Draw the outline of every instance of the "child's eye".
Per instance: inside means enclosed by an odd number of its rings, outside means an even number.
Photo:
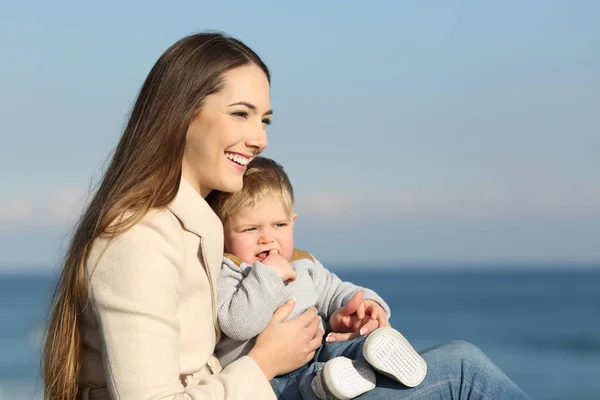
[[[232,115],[235,116],[246,119],[248,119],[248,113],[245,111],[235,111],[237,112],[233,112]]]
[[[257,228],[247,228],[242,231],[243,232],[247,232],[255,230]]]
[[[274,226],[278,227],[284,227],[288,224],[284,223],[279,223]]]
[[[270,118],[266,118],[262,120],[262,123],[266,125],[271,125],[271,123],[272,123]]]

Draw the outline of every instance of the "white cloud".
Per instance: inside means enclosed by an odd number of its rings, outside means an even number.
[[[6,225],[17,224],[30,218],[32,211],[28,203],[18,199],[9,199],[0,203],[0,228]]]
[[[63,188],[56,193],[51,204],[53,218],[60,223],[70,223],[79,217],[87,200],[87,197],[82,190],[73,188]]]
[[[297,239],[300,246],[309,248],[325,260],[333,262],[365,260],[378,261],[408,260],[425,261],[437,260],[542,259],[598,259],[598,250],[594,241],[597,237],[600,214],[600,189],[569,193],[546,190],[533,190],[516,195],[500,188],[483,188],[475,190],[407,190],[401,191],[352,193],[340,191],[298,195],[297,210],[300,216]],[[54,268],[63,256],[70,237],[69,232],[87,200],[86,191],[64,187],[46,196],[16,196],[0,200],[0,270],[24,271],[28,268]]]
[[[558,219],[600,216],[600,188],[568,192],[561,192],[549,190],[535,190],[517,193],[499,188],[481,188],[469,190],[413,190],[368,192],[321,192],[304,196],[298,195],[297,210],[301,218],[328,219],[336,220],[341,219],[353,221],[369,218],[392,218],[407,219],[432,218],[465,220],[480,219],[515,218],[527,218]],[[69,229],[79,217],[88,199],[88,193],[81,188],[63,187],[47,196],[23,196],[0,199],[0,232],[21,232],[25,230],[46,229]]]
[[[303,197],[299,195],[297,208],[300,214],[309,217],[327,218],[336,219],[340,217],[354,219],[353,216],[360,216],[368,218],[411,218],[472,219],[523,218],[561,219],[600,216],[600,188],[570,192],[561,192],[550,190],[536,190],[517,192],[493,188],[483,188],[470,190],[407,190],[401,191],[353,193],[320,193]]]
[[[0,232],[9,232],[42,229],[63,229],[74,223],[74,222],[80,215],[86,200],[86,195],[84,191],[76,188],[61,188],[47,196],[28,196],[12,197],[4,200],[0,199]]]
[[[320,216],[343,216],[352,208],[352,204],[339,196],[339,195],[331,193],[321,193],[307,197],[303,202],[302,201],[300,208],[307,210],[311,215]]]

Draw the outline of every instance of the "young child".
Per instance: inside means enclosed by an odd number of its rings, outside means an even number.
[[[309,253],[294,248],[293,229],[295,221],[293,189],[287,175],[281,166],[269,158],[257,157],[248,165],[242,191],[232,194],[216,192],[207,199],[224,224],[226,250],[218,284],[218,318],[224,336],[217,346],[216,353],[223,367],[249,352],[257,336],[268,324],[274,311],[292,297],[296,299],[295,311],[287,318],[292,318],[314,305],[323,321],[328,321],[334,312],[345,305],[360,291],[364,292],[364,303],[360,305],[367,318],[360,320],[355,316],[353,322],[357,330],[368,318],[376,319],[381,327],[365,337],[331,343],[325,342],[317,352],[314,359],[303,367],[288,374],[274,378],[271,382],[278,399],[296,398],[299,391],[304,399],[351,399],[374,388],[376,384],[375,370],[410,387],[416,386],[424,379],[427,369],[426,363],[399,332],[391,328],[387,322],[391,312],[386,303],[374,291],[356,286],[349,282],[342,282],[337,276],[326,269]]]

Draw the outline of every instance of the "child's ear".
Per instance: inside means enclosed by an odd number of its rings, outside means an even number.
[[[292,223],[295,224],[297,219],[297,214],[294,213],[292,219]]]

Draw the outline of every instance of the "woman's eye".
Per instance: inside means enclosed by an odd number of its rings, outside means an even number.
[[[232,115],[242,118],[247,119],[248,117],[248,113],[244,111],[236,111],[238,112],[233,112]]]
[[[265,119],[264,120],[263,118],[262,123],[266,125],[271,125],[271,119],[269,118]]]

